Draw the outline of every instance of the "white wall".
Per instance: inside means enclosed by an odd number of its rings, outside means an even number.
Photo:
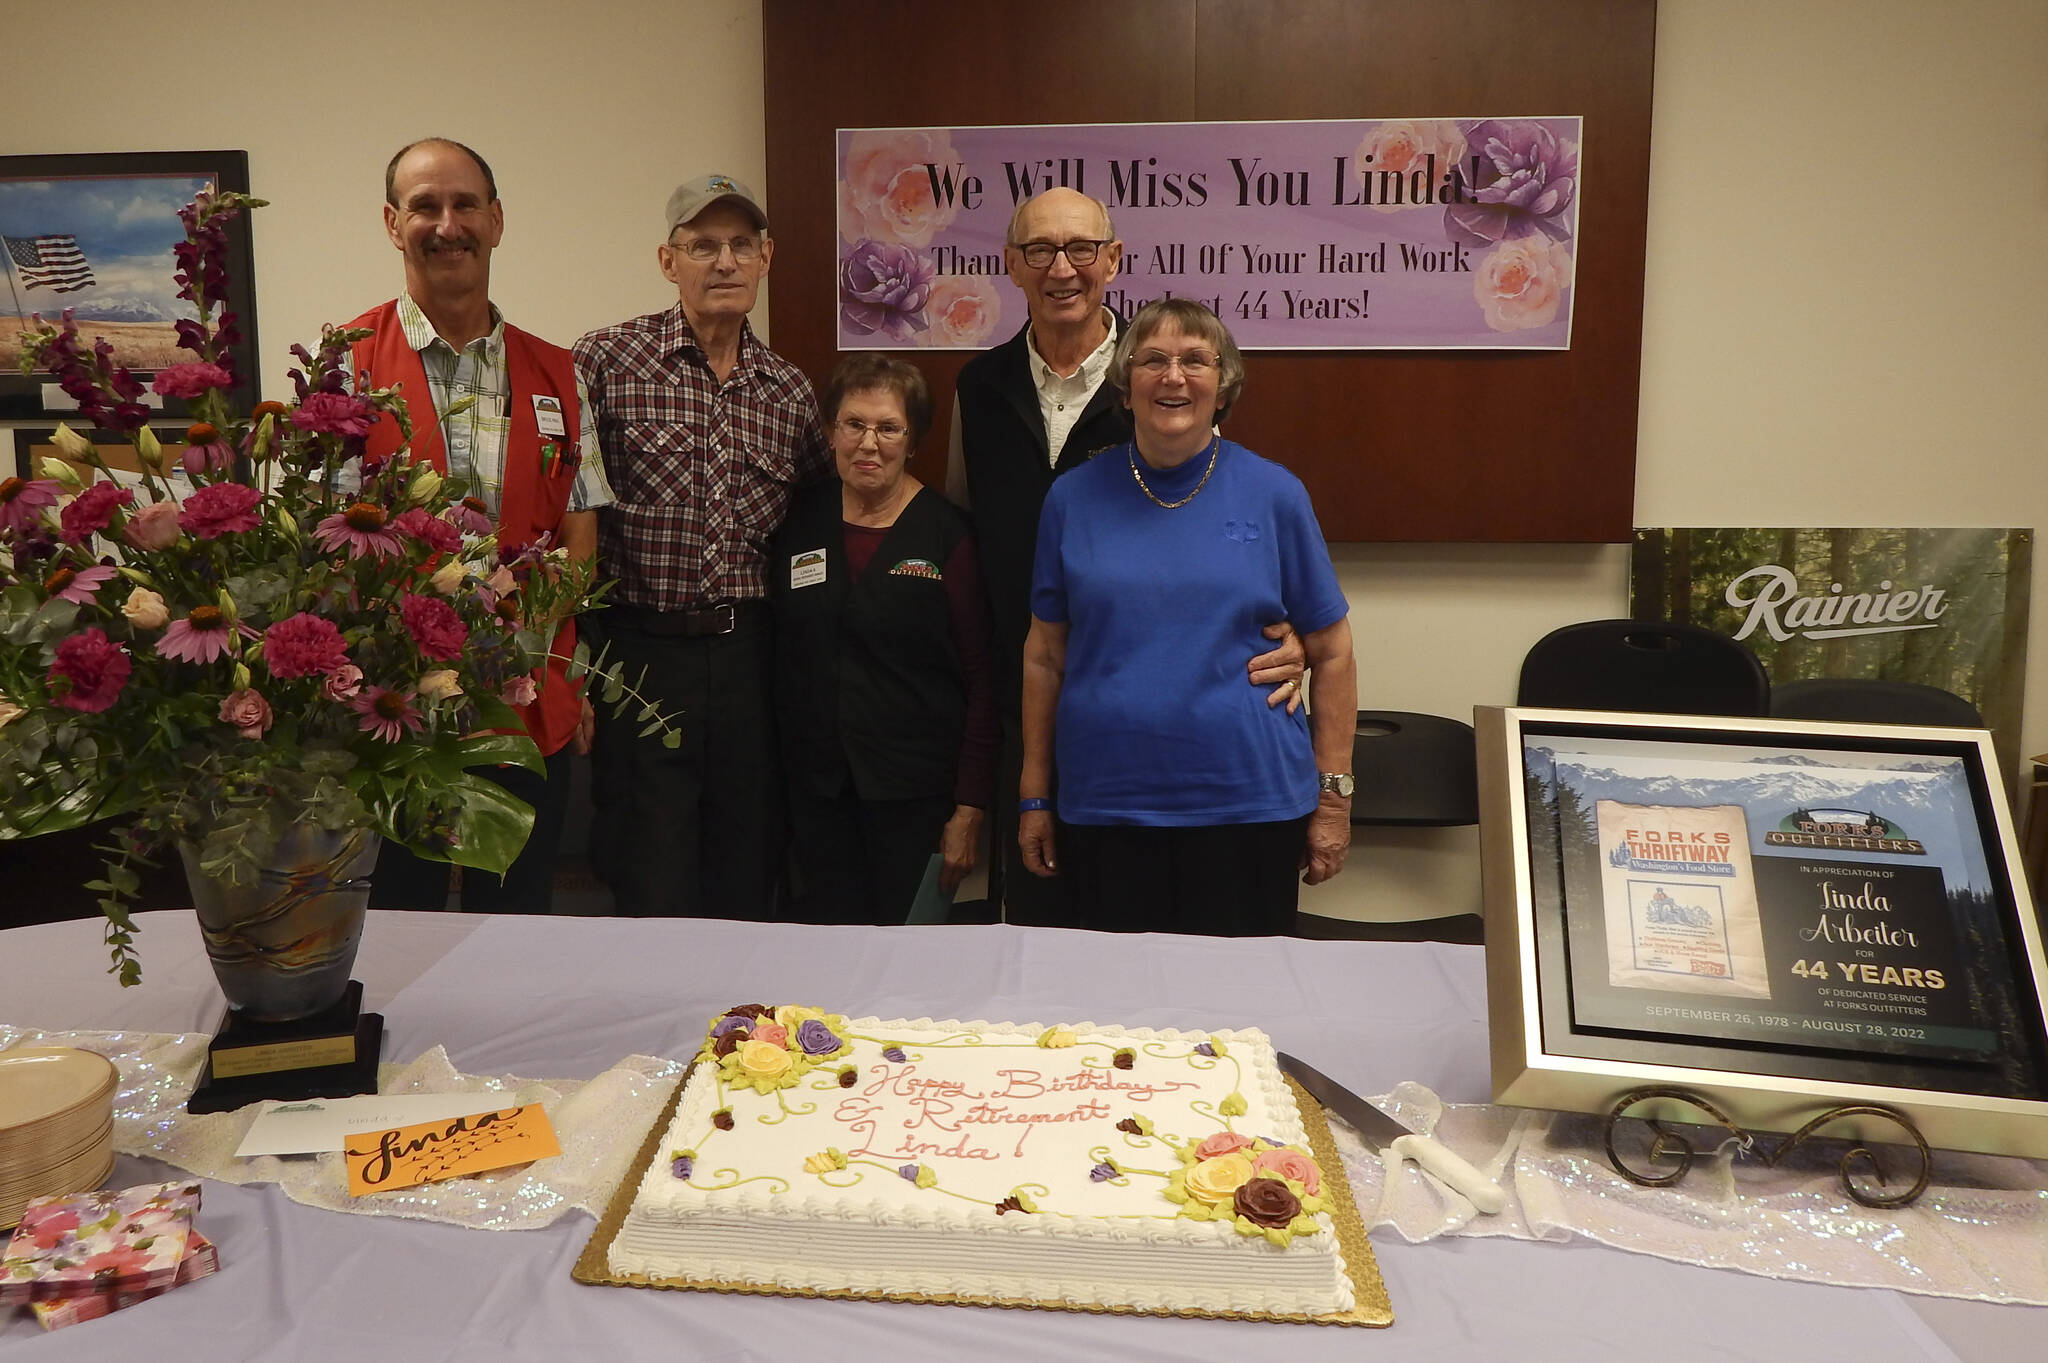
[[[2038,259],[2048,223],[2048,13],[2041,0],[1663,0],[1659,11],[1636,518],[1641,525],[2040,525],[2048,521],[2048,470],[2034,410],[2048,378],[2048,291]],[[395,292],[400,267],[379,226],[382,164],[398,144],[432,132],[471,142],[494,164],[508,216],[493,292],[510,317],[558,340],[673,300],[652,262],[665,194],[684,176],[718,168],[765,185],[758,0],[610,0],[573,12],[531,0],[419,5],[363,0],[318,26],[246,0],[189,11],[140,0],[101,0],[85,17],[123,45],[94,54],[90,90],[55,74],[14,91],[0,152],[248,148],[254,183],[276,203],[256,216],[260,326],[267,387],[283,386],[284,346]],[[1553,626],[1625,610],[1624,547],[1343,545],[1334,548],[1359,643],[1361,705],[1452,713],[1511,699],[1522,652]],[[1370,850],[1306,906],[1337,915],[1416,917],[1477,905],[1465,847],[1452,832]],[[2048,648],[2030,656],[2023,752],[2048,750]]]

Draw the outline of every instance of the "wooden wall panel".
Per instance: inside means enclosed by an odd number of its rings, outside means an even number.
[[[1337,541],[1626,541],[1632,526],[1655,13],[1654,0],[1443,0],[1426,6],[1378,0],[1130,0],[1120,5],[1054,0],[1026,7],[764,0],[767,187],[778,244],[770,294],[775,348],[820,379],[835,362],[834,130],[838,127],[1518,115],[1583,115],[1585,184],[1571,351],[1295,352],[1249,354],[1246,394],[1228,422],[1231,437],[1290,466],[1307,482],[1327,537]],[[912,466],[928,483],[941,481],[953,379],[966,355],[919,354],[937,400],[936,430]]]

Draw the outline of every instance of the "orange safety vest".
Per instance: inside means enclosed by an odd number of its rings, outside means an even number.
[[[572,353],[507,324],[503,328],[511,390],[508,397],[510,424],[505,453],[497,531],[501,554],[509,557],[544,533],[558,533],[576,474],[580,418]],[[418,394],[429,409],[426,420],[413,419],[412,457],[446,475],[446,453],[439,423],[431,411],[430,388],[420,357],[407,342],[394,299],[349,322],[351,328],[371,327],[374,334],[352,345],[352,366],[357,376],[367,370],[370,387],[399,386],[402,394]],[[575,648],[574,621],[564,621],[555,635],[549,660],[534,673],[538,689],[535,701],[519,709],[526,731],[544,756],[560,750],[572,736],[580,715],[581,682],[570,682],[563,661]],[[531,398],[549,393],[561,403],[566,434],[558,442],[572,455],[544,473],[541,466],[541,440]],[[383,413],[366,437],[365,458],[384,459],[398,451],[403,439],[395,417]]]

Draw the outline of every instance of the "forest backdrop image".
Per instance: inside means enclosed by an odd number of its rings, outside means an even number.
[[[2033,532],[2025,529],[1781,528],[1649,528],[1636,531],[1631,577],[1631,617],[1698,624],[1740,639],[1759,656],[1774,685],[1805,678],[1873,678],[1922,683],[1950,691],[1974,703],[1992,731],[2008,780],[2018,769]]]

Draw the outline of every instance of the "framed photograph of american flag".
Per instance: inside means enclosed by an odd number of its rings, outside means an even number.
[[[0,306],[0,420],[64,419],[77,406],[46,374],[21,372],[22,337],[38,314],[54,324],[70,308],[85,345],[103,337],[113,348],[113,360],[139,377],[146,388],[155,369],[196,358],[178,347],[177,322],[197,315],[191,303],[179,298],[173,247],[183,236],[176,212],[204,188],[249,192],[247,152],[213,151],[0,156],[0,269],[7,276]],[[256,400],[257,348],[252,239],[246,214],[228,225],[230,294],[226,305],[237,321],[235,402],[244,410]],[[185,416],[184,402],[149,392],[143,400],[167,420]]]

